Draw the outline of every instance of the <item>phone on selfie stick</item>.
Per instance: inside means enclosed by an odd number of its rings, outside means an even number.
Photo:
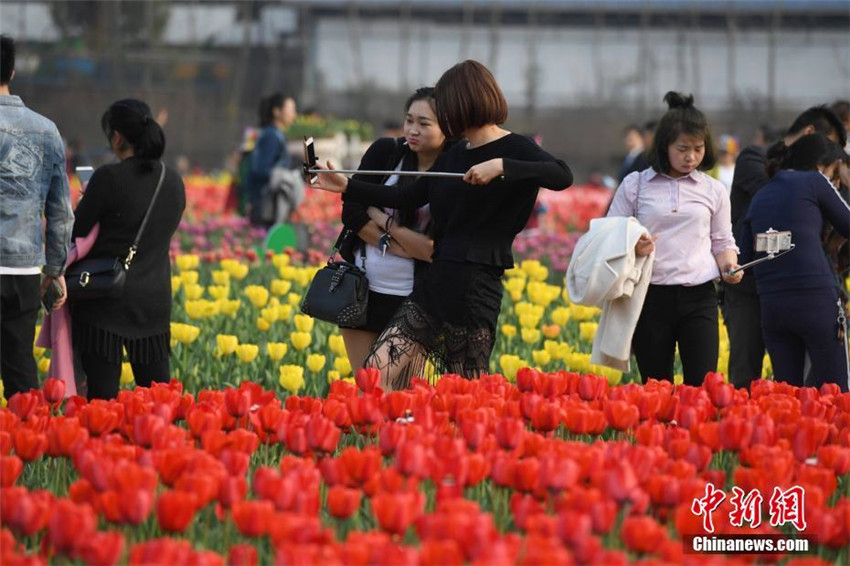
[[[311,172],[315,167],[317,163],[317,157],[315,152],[314,139],[311,137],[304,136],[304,176],[311,185],[315,183],[318,179],[318,174]]]

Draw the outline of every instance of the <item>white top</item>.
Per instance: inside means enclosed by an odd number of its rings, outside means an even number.
[[[379,248],[366,243],[365,260],[365,269],[369,283],[369,290],[384,294],[398,296],[409,296],[413,289],[414,277],[414,260],[395,256],[388,251],[382,258]],[[389,187],[397,184],[399,175],[391,175],[384,184]],[[394,170],[401,171],[402,163],[401,160]],[[391,241],[390,249],[398,243]],[[392,214],[392,209],[386,209],[388,214]]]
[[[720,272],[715,259],[716,254],[728,249],[739,252],[732,234],[730,196],[721,182],[697,170],[679,178],[657,173],[651,168],[632,173],[624,179],[613,199],[608,216],[633,216],[652,234],[658,236],[651,283],[657,285],[673,285],[696,286],[720,277]]]
[[[41,273],[41,267],[6,267],[0,266],[0,275],[36,275]]]

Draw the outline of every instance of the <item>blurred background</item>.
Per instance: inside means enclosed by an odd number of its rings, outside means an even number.
[[[255,126],[259,97],[278,90],[295,94],[301,116],[288,134],[291,141],[303,133],[345,140],[340,156],[356,165],[359,147],[401,123],[403,99],[416,87],[434,83],[444,70],[462,59],[475,58],[492,68],[510,103],[510,130],[537,136],[546,149],[569,162],[581,183],[594,176],[616,178],[625,154],[624,127],[657,119],[663,113],[662,94],[671,89],[692,92],[709,117],[716,135],[729,134],[741,147],[751,142],[759,127],[780,131],[805,107],[847,97],[850,92],[850,3],[846,0],[402,0],[221,1],[215,0],[3,0],[0,4],[0,32],[13,35],[19,43],[18,66],[12,92],[21,95],[28,106],[56,121],[71,151],[91,162],[107,151],[98,118],[112,101],[129,96],[145,99],[165,123],[170,161],[181,159],[183,167],[210,170],[224,168],[240,144],[246,126]]]

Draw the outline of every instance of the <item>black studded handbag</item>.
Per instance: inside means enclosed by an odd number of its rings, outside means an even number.
[[[365,271],[352,263],[345,261],[337,261],[333,259],[343,241],[351,235],[351,230],[344,228],[337,240],[327,264],[316,273],[309,287],[301,307],[303,313],[319,320],[330,322],[342,327],[358,327],[366,324],[367,318],[369,286]],[[365,250],[361,249],[361,257],[365,268]]]
[[[161,163],[162,170],[150,203],[134,240],[125,257],[91,258],[86,257],[70,265],[64,273],[69,301],[75,301],[104,298],[119,298],[123,293],[127,272],[137,252],[140,239],[148,222],[154,204],[160,191],[165,175],[165,165]]]

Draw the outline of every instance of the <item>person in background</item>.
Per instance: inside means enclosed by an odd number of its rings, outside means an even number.
[[[35,329],[41,297],[49,286],[59,289],[60,295],[52,308],[57,309],[64,303],[66,294],[64,272],[74,218],[71,205],[63,142],[56,125],[51,121],[27,108],[19,96],[10,94],[10,85],[14,77],[16,52],[14,39],[0,35],[0,370],[6,398],[38,387],[37,370],[33,354]]]
[[[724,185],[703,172],[715,164],[715,148],[706,118],[693,104],[693,97],[669,91],[663,98],[670,108],[659,124],[650,153],[651,168],[628,175],[617,191],[607,216],[633,216],[654,235],[655,240],[642,236],[635,247],[636,255],[645,256],[656,250],[650,284],[632,342],[634,352],[642,378],[672,380],[677,343],[682,362],[685,384],[700,386],[707,373],[716,371],[719,347],[717,301],[714,280],[720,278],[731,285],[740,282],[741,272],[731,276],[728,271],[737,268],[737,248],[732,234],[729,197]]]
[[[633,124],[626,127],[624,131],[623,142],[625,148],[627,152],[620,169],[618,176],[618,183],[622,181],[629,172],[632,171],[632,166],[636,158],[644,152],[644,142],[640,128]]]
[[[368,207],[356,202],[346,201],[343,205],[342,216],[344,228],[356,234],[345,239],[341,253],[346,260],[364,268],[369,281],[369,293],[367,321],[363,327],[340,328],[349,360],[355,370],[361,367],[371,346],[405,299],[413,290],[415,272],[421,262],[430,263],[433,252],[433,240],[426,233],[430,224],[430,212],[427,205],[418,209],[405,209],[397,210]],[[405,105],[404,136],[399,138],[380,138],[372,144],[363,157],[359,170],[416,171],[428,171],[447,146],[446,139],[441,130],[436,116],[433,88],[425,87],[417,90],[409,97]],[[391,175],[380,177],[355,174],[354,179],[401,188],[411,184],[417,177]],[[378,247],[383,235],[388,233],[387,246],[383,251]]]
[[[727,191],[731,191],[731,187],[734,175],[735,162],[739,152],[739,147],[737,139],[730,135],[725,134],[720,136],[718,143],[718,158],[716,166],[707,173],[717,179],[727,187]]]
[[[850,101],[846,100],[836,100],[831,106],[831,108],[835,113],[844,126],[845,133],[850,132]],[[850,154],[850,140],[843,147],[846,153]]]
[[[246,186],[250,204],[250,220],[253,225],[268,226],[268,220],[263,218],[263,191],[269,182],[272,170],[275,166],[291,168],[290,158],[286,145],[285,130],[295,121],[297,110],[295,99],[291,96],[279,92],[262,99],[259,105],[259,121],[260,131],[254,148],[251,154],[250,166]]]
[[[655,120],[649,120],[642,125],[641,129],[641,133],[643,141],[644,150],[634,159],[626,174],[627,175],[633,172],[642,171],[650,167],[649,153],[652,146],[653,148],[655,133],[659,123]]]
[[[730,342],[729,379],[737,387],[749,387],[752,380],[761,377],[765,347],[762,335],[760,303],[753,276],[746,272],[740,285],[723,287],[723,300],[721,306]],[[730,196],[733,228],[739,247],[743,243],[740,237],[741,225],[753,197],[768,181],[768,148],[750,144],[738,155]],[[804,111],[794,121],[783,137],[771,146],[774,152],[783,150],[804,135],[816,132],[824,134],[832,141],[845,146],[846,136],[843,126],[835,113],[825,106],[815,106]]]
[[[761,321],[765,343],[770,356],[776,380],[799,386],[819,387],[825,383],[836,383],[844,393],[850,386],[850,359],[847,351],[846,316],[839,297],[841,287],[822,247],[821,232],[825,218],[845,238],[850,237],[850,207],[839,195],[829,180],[843,163],[842,149],[820,132],[802,136],[786,150],[779,172],[753,198],[742,226],[741,239],[742,261],[749,262],[757,257],[753,243],[757,234],[773,230],[791,232],[795,248],[791,252],[753,267],[761,308]],[[812,372],[808,383],[804,383],[806,355],[810,360]]]
[[[164,133],[153,117],[147,103],[133,99],[124,99],[112,104],[101,119],[102,130],[119,162],[99,167],[92,176],[77,208],[73,231],[73,237],[86,237],[95,226],[100,226],[97,238],[87,257],[97,258],[124,257],[134,240],[150,205],[160,176],[165,167],[165,176],[131,267],[127,272],[123,295],[118,298],[90,299],[71,303],[73,343],[87,378],[87,398],[111,399],[117,396],[124,350],[126,350],[137,385],[148,387],[153,382],[167,382],[170,378],[170,328],[172,297],[169,251],[171,238],[177,229],[185,207],[185,191],[181,176],[160,161],[165,148]]]

